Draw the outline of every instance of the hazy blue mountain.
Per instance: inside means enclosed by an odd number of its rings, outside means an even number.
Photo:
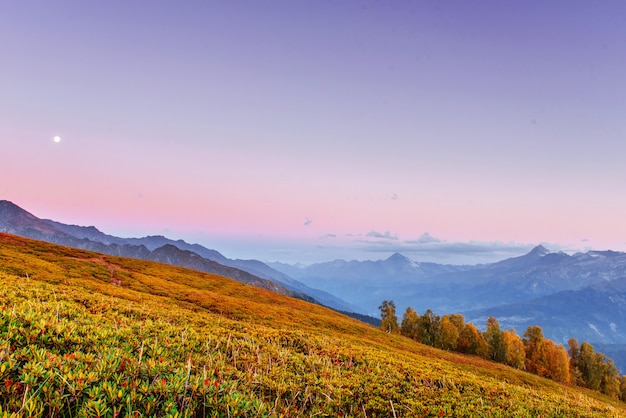
[[[624,277],[626,270],[626,254],[612,251],[593,251],[571,255],[560,253],[552,253],[540,246],[525,255],[490,264],[474,270],[443,275],[437,277],[439,284],[450,283],[455,284],[450,289],[449,300],[457,303],[447,304],[446,309],[467,310],[525,301],[567,290],[576,290],[595,284],[603,283]]]
[[[400,319],[407,305],[422,313],[429,307],[439,314],[462,312],[467,320],[482,328],[489,316],[497,317],[503,329],[514,328],[521,336],[528,326],[541,325],[547,338],[565,344],[571,338],[609,348],[616,358],[616,365],[626,371],[626,253],[610,251],[592,251],[572,255],[551,252],[543,246],[538,246],[527,254],[495,263],[470,267],[431,265],[416,262],[396,253],[386,260],[361,262],[337,260],[306,267],[272,263],[273,267],[286,273],[311,286],[323,289],[359,306],[372,315],[376,314],[378,306],[383,299],[392,299],[396,304]]]
[[[543,328],[544,334],[555,341],[566,344],[568,339],[574,337],[580,341],[587,341],[592,343],[615,344],[626,344],[626,274],[623,278],[599,283],[576,290],[561,291],[550,295],[522,302],[509,304],[465,312],[466,319],[477,324],[483,324],[490,315],[498,319],[502,328],[515,328],[521,335],[530,326],[539,324]]]
[[[502,330],[513,328],[522,336],[528,326],[539,325],[547,338],[567,346],[567,341],[571,338],[576,338],[579,342],[586,341],[592,343],[596,350],[603,353],[614,360],[615,364],[622,373],[626,373],[626,277],[614,280],[604,281],[576,290],[565,290],[554,294],[523,302],[502,305],[463,313],[467,320],[476,324],[483,328],[487,318],[491,316],[498,318]]]
[[[350,312],[356,311],[355,307],[331,294],[311,288],[256,260],[230,260],[215,250],[209,249],[197,244],[189,244],[182,240],[172,240],[162,236],[151,236],[140,238],[122,238],[105,234],[93,226],[86,226],[69,225],[51,220],[40,219],[9,201],[0,200],[0,231],[54,243],[108,254],[162,262],[226,276],[242,282],[304,299],[321,303],[335,309]]]
[[[443,291],[440,285],[431,283],[439,275],[471,270],[477,267],[471,266],[462,266],[444,265],[433,263],[418,263],[399,253],[395,253],[386,259],[375,261],[351,261],[337,260],[330,262],[314,264],[310,266],[295,266],[282,263],[268,263],[275,269],[281,271],[311,287],[317,288],[336,295],[342,299],[358,307],[360,311],[372,315],[378,315],[377,307],[383,299],[393,299],[398,307],[406,307],[416,300],[414,294],[417,292],[423,295]]]
[[[561,253],[552,253],[543,246],[538,246],[527,254],[490,264],[471,266],[456,266],[417,262],[397,253],[384,260],[372,261],[349,261],[339,260],[307,266],[293,266],[272,262],[271,266],[310,286],[327,291],[357,306],[369,314],[376,314],[378,306],[383,299],[393,299],[401,315],[408,305],[420,312],[430,308],[437,312],[459,312],[527,301],[566,290],[576,290],[588,286],[621,278],[626,270],[626,254],[612,251],[594,251],[572,255]]]
[[[291,266],[287,268],[291,276],[295,278],[316,277],[323,280],[333,280],[340,279],[346,281],[359,282],[369,277],[376,277],[394,283],[404,283],[417,277],[427,278],[438,274],[461,271],[471,268],[467,266],[444,265],[433,263],[418,263],[397,252],[384,260],[372,261],[351,261],[337,260],[329,262],[315,264],[300,268]],[[275,268],[280,270],[284,264],[276,263]]]

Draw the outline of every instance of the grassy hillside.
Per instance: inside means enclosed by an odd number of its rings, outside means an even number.
[[[433,349],[396,335],[391,335],[322,307],[249,286],[222,277],[149,262],[117,258],[0,234],[0,417],[21,416],[219,416],[223,417],[336,416],[384,417],[417,416],[496,416],[626,416],[625,405],[596,393],[562,385],[473,357],[462,356]]]

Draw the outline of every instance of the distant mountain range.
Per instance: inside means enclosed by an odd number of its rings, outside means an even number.
[[[106,254],[155,261],[221,275],[241,282],[312,302],[318,302],[334,309],[349,312],[356,311],[355,307],[326,292],[311,288],[295,280],[257,260],[236,260],[228,259],[216,250],[209,249],[197,244],[189,244],[182,240],[172,240],[162,236],[150,236],[142,238],[121,238],[105,234],[93,226],[88,227],[64,224],[59,222],[39,218],[7,200],[0,200],[0,231],[62,245],[94,251]]]
[[[317,287],[344,299],[370,314],[376,314],[376,307],[385,299],[394,299],[400,319],[406,307],[410,306],[422,314],[428,308],[439,314],[455,312],[463,313],[467,319],[479,326],[483,326],[488,316],[496,316],[504,329],[514,327],[522,335],[528,325],[540,325],[548,338],[565,343],[572,337],[585,341],[609,344],[626,344],[626,253],[610,251],[593,251],[571,255],[551,252],[543,246],[538,246],[525,255],[490,264],[471,266],[455,266],[416,262],[398,253],[382,261],[336,261],[311,265],[307,267],[270,262],[270,266],[312,287]]]
[[[315,287],[338,296],[359,308],[359,310],[371,315],[377,314],[376,308],[383,299],[393,299],[398,307],[404,307],[411,305],[417,308],[418,302],[413,295],[417,292],[421,292],[425,289],[434,289],[431,283],[434,277],[451,273],[457,273],[477,268],[473,266],[464,266],[444,265],[432,263],[418,263],[398,253],[395,253],[387,259],[375,261],[349,261],[339,260],[307,266],[296,266],[280,263],[269,263],[270,266],[309,286],[314,283]],[[440,304],[435,305],[431,304],[428,307],[442,309],[447,307]]]

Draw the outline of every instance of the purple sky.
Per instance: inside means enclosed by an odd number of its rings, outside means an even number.
[[[9,1],[0,3],[0,198],[10,200],[38,216],[81,225],[95,225],[104,232],[124,236],[160,234],[206,245],[232,257],[307,263],[338,258],[380,259],[397,250],[416,260],[472,263],[496,260],[526,252],[533,245],[544,243],[553,250],[626,249],[626,1],[482,1],[312,1],[253,2]]]

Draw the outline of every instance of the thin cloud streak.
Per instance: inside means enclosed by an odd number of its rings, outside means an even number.
[[[381,239],[390,240],[397,240],[399,239],[397,234],[393,234],[392,235],[390,231],[384,231],[386,232],[382,233],[372,230],[365,235],[368,237]]]
[[[360,248],[373,255],[382,253],[389,254],[398,252],[416,261],[452,264],[481,264],[495,262],[508,258],[523,255],[530,251],[535,246],[531,244],[474,241],[468,242],[454,242],[432,241],[426,243],[422,241],[405,241],[401,242],[385,242],[371,243]],[[380,258],[375,256],[371,258]]]
[[[442,241],[432,236],[427,232],[424,232],[417,240],[413,240],[405,241],[406,243],[415,244],[419,244],[438,243]]]

